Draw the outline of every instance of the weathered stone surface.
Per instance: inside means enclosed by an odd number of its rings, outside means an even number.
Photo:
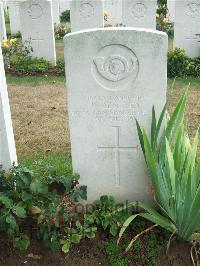
[[[122,23],[122,0],[105,0],[104,10],[108,12],[108,19],[107,23],[113,26],[118,25]]]
[[[67,10],[70,10],[70,0],[61,0],[59,1],[60,5],[60,14],[63,12]]]
[[[12,125],[8,96],[5,75],[4,67],[3,62],[2,52],[0,46],[0,165],[2,165],[4,169],[7,169],[11,167],[13,163],[17,163],[17,158],[16,153],[15,144]]]
[[[59,0],[52,0],[52,4],[53,16],[53,20],[54,24],[57,24],[57,26],[60,22],[60,13],[59,4]]]
[[[56,64],[55,38],[54,33],[53,17],[52,10],[52,5],[51,1],[47,0],[40,1],[34,0],[28,0],[20,4],[20,16],[22,28],[22,37],[23,41],[30,41],[30,45],[32,46],[33,50],[32,57],[42,57],[49,62],[54,65]]]
[[[152,29],[156,29],[156,13],[157,1],[155,0],[128,0],[124,0],[123,3],[123,25],[127,26],[128,27],[134,27]]]
[[[151,109],[154,103],[158,115],[164,105],[166,100],[167,74],[167,37],[165,33],[149,30],[129,28],[108,28],[106,29],[96,29],[69,34],[64,38],[65,50],[66,74],[68,94],[68,105],[73,167],[75,173],[80,173],[82,183],[88,186],[88,201],[96,200],[100,195],[113,195],[119,200],[133,199],[140,200],[150,200],[150,188],[147,176],[146,169],[135,126],[136,117],[144,127],[150,128]]]
[[[21,32],[21,26],[20,19],[19,8],[20,0],[9,0],[8,2],[8,6],[10,22],[10,26],[11,34],[16,34],[17,32]]]
[[[180,1],[176,1],[176,11],[175,22],[174,43],[174,47],[180,47],[185,49],[186,53],[189,57],[195,57],[200,56],[200,43],[197,34],[200,34],[200,0],[184,0]]]
[[[175,16],[175,0],[167,0],[168,13],[168,17],[169,21],[174,22]]]
[[[4,3],[0,2],[0,41],[1,41],[7,38],[6,35],[6,29],[5,25],[4,10],[3,4]]]
[[[101,0],[95,1],[97,0],[73,0],[75,1],[71,1],[70,6],[71,29],[72,32],[86,29],[95,28],[102,28],[104,25],[104,18],[103,1]]]

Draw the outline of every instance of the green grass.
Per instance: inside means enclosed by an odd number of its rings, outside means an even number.
[[[41,152],[38,152],[38,153],[32,156],[24,158],[19,158],[19,159],[18,163],[23,166],[29,168],[27,169],[33,170],[43,176],[46,174],[45,166],[52,166],[56,168],[58,176],[59,175],[72,175],[72,169],[71,156],[67,153],[53,153],[45,154]]]
[[[22,77],[16,76],[12,76],[8,75],[7,78],[7,83],[10,84],[31,84],[35,86],[36,85],[45,84],[49,84],[57,82],[61,82],[64,83],[65,81],[65,77],[47,76],[40,76],[42,77],[36,76],[26,76]],[[168,79],[168,87],[169,89],[174,88],[174,89],[178,88],[183,87],[183,88],[189,85],[194,89],[200,89],[200,78],[194,77],[181,77],[183,78]]]
[[[13,76],[7,75],[7,83],[10,84],[20,85],[23,84],[29,84],[34,86],[44,84],[48,84],[60,82],[64,83],[65,81],[65,77],[47,76],[37,77],[39,76],[20,76],[22,77],[17,76]]]
[[[135,222],[130,231],[126,233],[119,245],[117,245],[116,239],[112,237],[105,241],[99,247],[104,250],[109,261],[109,265],[114,266],[126,266],[130,265],[130,263],[134,261],[136,265],[145,265],[152,266],[156,265],[156,262],[159,256],[166,250],[168,241],[171,235],[168,232],[161,229],[160,228],[154,232],[154,230],[142,236],[135,242],[130,250],[125,254],[125,250],[128,245],[133,237],[141,232],[152,224],[148,222],[141,218],[138,218]]]
[[[64,61],[64,47],[63,40],[56,40],[56,51],[57,61]]]
[[[172,89],[183,88],[189,86],[189,83],[192,89],[200,89],[200,78],[196,77],[182,77],[180,78],[168,79],[168,89]]]

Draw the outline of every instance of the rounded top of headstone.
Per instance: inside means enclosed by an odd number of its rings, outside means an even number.
[[[113,33],[116,32],[126,32],[130,31],[135,32],[143,32],[149,34],[156,34],[162,36],[168,36],[167,33],[161,31],[150,29],[143,28],[125,27],[109,27],[107,28],[96,28],[84,30],[74,32],[67,34],[64,36],[64,40],[76,35],[90,33],[99,32],[99,33],[103,32],[107,32],[108,31]]]

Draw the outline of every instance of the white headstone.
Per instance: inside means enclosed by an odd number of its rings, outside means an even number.
[[[200,43],[197,34],[200,34],[200,0],[183,0],[179,1],[176,1],[175,23],[174,38],[174,47],[178,47],[183,48],[185,49],[186,53],[189,57],[196,57],[200,56]]]
[[[52,0],[53,17],[53,20],[54,24],[58,25],[60,22],[60,13],[59,4],[59,0]]]
[[[169,21],[174,22],[175,16],[175,0],[167,0],[168,15],[168,17]]]
[[[6,83],[4,67],[3,62],[2,52],[0,46],[0,165],[2,165],[4,169],[7,169],[11,167],[13,163],[17,163],[17,158],[16,153],[15,144],[12,125],[10,110],[9,102]]]
[[[67,10],[70,10],[70,0],[60,0],[59,2],[60,10],[60,16],[62,13],[63,12]]]
[[[30,45],[32,46],[33,50],[33,57],[41,57],[48,61],[55,66],[56,62],[55,41],[54,31],[53,18],[52,9],[52,5],[51,1],[47,0],[38,1],[36,0],[29,0],[20,4],[20,16],[22,28],[22,37],[23,41],[30,41]]]
[[[114,26],[122,23],[122,0],[105,0],[105,2],[104,11],[108,12],[108,18],[107,23],[110,25]]]
[[[116,28],[97,29],[68,34],[64,39],[65,49],[66,75],[68,94],[68,106],[73,168],[75,173],[79,173],[82,181],[88,188],[88,198],[89,202],[96,199],[101,195],[113,195],[120,201],[128,199],[150,200],[150,188],[147,176],[146,169],[136,130],[135,119],[136,117],[145,128],[150,128],[151,109],[155,104],[156,112],[160,113],[166,101],[167,73],[167,34],[157,31],[123,27]]]
[[[3,4],[4,3],[0,2],[0,42],[5,39],[7,38],[6,35],[6,29],[5,25],[4,10]]]
[[[156,15],[157,1],[155,0],[124,0],[123,3],[123,25],[127,26],[128,27],[136,27],[141,28],[156,29]]]
[[[8,3],[8,9],[9,13],[10,25],[11,34],[16,34],[17,32],[21,32],[21,25],[20,21],[19,8],[20,0],[9,0]]]
[[[72,32],[91,28],[101,28],[105,25],[104,24],[103,0],[75,0],[71,2],[70,7],[70,14],[71,30]]]

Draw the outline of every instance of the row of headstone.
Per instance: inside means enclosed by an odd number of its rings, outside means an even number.
[[[5,19],[4,16],[4,7],[2,2],[0,2],[0,44],[1,42],[1,41],[7,38],[6,35]]]
[[[189,57],[196,57],[200,56],[200,0],[183,0],[179,1],[176,1],[175,6],[175,17],[174,38],[174,47],[180,47],[184,49]]]
[[[20,2],[22,2],[25,0],[8,0],[7,3],[9,15],[10,21],[10,26],[11,34],[15,34],[22,31],[22,26],[20,20],[20,16],[19,12],[20,6]],[[59,4],[59,0],[52,0],[52,6],[53,14],[52,12],[53,19],[53,23],[55,24],[59,24],[60,22],[60,13]]]
[[[68,93],[68,106],[72,161],[74,173],[79,173],[83,184],[87,185],[89,203],[102,195],[113,195],[118,201],[133,200],[142,200],[149,201],[151,197],[151,190],[135,124],[135,117],[146,128],[150,131],[151,111],[153,105],[155,105],[156,113],[160,113],[166,101],[167,75],[167,51],[168,47],[167,34],[152,30],[120,27],[122,28],[106,28],[75,32],[65,36],[64,40],[65,50],[66,77]]]
[[[165,33],[144,29],[122,28],[107,28],[105,29],[94,29],[86,31],[81,31],[67,35],[64,40],[65,48],[66,75],[68,91],[69,121],[71,140],[73,168],[75,172],[80,174],[82,183],[88,186],[88,201],[92,201],[105,194],[114,195],[119,202],[129,199],[151,201],[151,190],[143,157],[138,138],[134,121],[136,117],[144,127],[150,129],[151,106],[154,105],[157,113],[161,112],[166,100],[167,76],[167,37]],[[10,112],[2,55],[0,50],[0,163],[4,168],[8,168],[17,161]],[[51,34],[52,30],[46,15],[52,12],[50,1],[32,1],[28,1],[21,4],[20,14],[27,23],[27,30],[31,28],[35,36],[34,42],[40,46],[46,43],[45,35]],[[42,36],[37,34],[40,23],[44,23],[46,30]]]
[[[14,136],[13,132],[11,116],[9,102],[7,88],[5,76],[1,46],[0,47],[0,165],[5,169],[9,169],[13,164],[17,163],[17,159],[15,145]]]
[[[29,41],[30,45],[33,49],[33,54],[32,52],[33,57],[41,57],[49,61],[52,65],[56,65],[56,57],[55,42],[54,29],[52,9],[52,0],[41,0],[43,1],[35,0],[28,0],[20,3],[20,19],[22,27],[21,32],[23,41]]]
[[[94,0],[84,1],[86,0],[75,0],[71,2],[70,10],[71,22],[71,31],[75,31],[92,28],[102,28],[104,25],[104,2],[101,0],[98,1]],[[156,29],[156,16],[157,0],[143,0],[139,2],[136,0],[124,0],[122,3],[122,18],[123,16],[122,22],[124,26],[131,27],[135,27],[152,29]]]
[[[105,194],[115,196],[118,201],[133,200],[151,201],[151,191],[146,169],[138,138],[134,121],[136,117],[144,127],[150,129],[151,108],[154,103],[157,114],[161,111],[166,99],[167,77],[167,34],[150,30],[126,28],[107,28],[105,29],[96,29],[69,34],[64,40],[65,48],[66,75],[68,91],[69,121],[71,140],[73,168],[75,172],[80,174],[82,183],[88,186],[88,201],[90,202]],[[16,152],[12,124],[1,49],[0,50],[0,163],[6,169],[10,168],[12,164],[17,162]]]

